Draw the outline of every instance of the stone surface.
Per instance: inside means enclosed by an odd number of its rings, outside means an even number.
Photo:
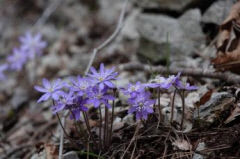
[[[29,95],[26,89],[23,89],[22,87],[18,87],[14,89],[14,93],[12,98],[10,102],[14,109],[15,108],[16,109],[20,107],[18,106],[20,106],[25,102],[28,100],[29,96]]]
[[[68,152],[63,155],[63,159],[79,159],[77,152],[73,151],[69,151],[71,152]]]
[[[233,0],[220,0],[216,2],[211,5],[204,14],[202,18],[202,22],[207,23],[212,23],[220,25],[222,23],[229,13],[229,11],[230,11],[233,4],[234,4]]]
[[[201,14],[199,9],[193,9],[188,11],[183,15],[177,19],[163,15],[144,14],[140,14],[137,19],[137,28],[141,36],[140,45],[138,52],[138,57],[144,62],[150,62],[156,64],[166,61],[168,58],[172,62],[181,60],[182,62],[185,58],[185,56],[193,55],[195,50],[200,48],[200,46],[205,44],[205,37],[202,31],[200,26]]]
[[[208,123],[212,123],[218,119],[222,113],[229,109],[232,104],[234,103],[235,99],[232,94],[231,94],[227,92],[215,92],[217,93],[213,93],[210,99],[205,104],[200,106],[199,109],[199,114],[197,109],[194,113],[194,118],[197,119],[203,120],[203,121]]]
[[[182,11],[190,5],[194,4],[195,3],[199,2],[199,0],[137,0],[136,3],[143,8],[158,8],[164,10],[168,10],[175,11],[179,12]]]

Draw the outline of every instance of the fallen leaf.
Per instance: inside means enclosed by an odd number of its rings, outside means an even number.
[[[232,111],[230,116],[226,119],[224,123],[227,124],[235,120],[236,118],[236,117],[240,116],[240,104],[239,104],[237,105],[236,105],[235,109]]]
[[[176,140],[171,144],[180,150],[186,151],[191,150],[192,150],[192,145],[187,141],[183,139],[178,139]]]
[[[56,145],[52,144],[47,144],[47,142],[44,146],[46,153],[46,155],[47,159],[58,159],[58,149]]]
[[[212,62],[217,70],[224,71],[229,70],[236,73],[240,73],[240,70],[238,69],[240,65],[240,1],[238,1],[232,8],[229,14],[229,15],[221,25],[220,27],[219,34],[216,45],[217,49],[217,56],[216,58],[212,60]]]

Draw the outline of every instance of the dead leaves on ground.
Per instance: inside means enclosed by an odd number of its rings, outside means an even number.
[[[236,73],[240,73],[240,68],[239,70],[240,64],[240,1],[238,1],[232,8],[230,12],[228,17],[225,20],[220,27],[220,30],[216,45],[217,49],[217,57],[214,59],[212,61],[216,68],[217,69],[222,71],[229,70]]]

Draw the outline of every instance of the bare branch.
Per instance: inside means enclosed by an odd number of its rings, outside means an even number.
[[[93,52],[90,60],[84,74],[86,75],[89,71],[90,67],[91,67],[97,53],[113,42],[120,32],[123,26],[123,23],[125,14],[128,1],[129,0],[125,0],[125,1],[122,7],[121,13],[119,17],[117,26],[115,30],[110,36],[109,38],[104,41],[104,42],[97,47],[93,49]]]
[[[153,72],[157,72],[163,74],[176,74],[179,72],[181,72],[183,76],[184,75],[196,77],[203,77],[208,78],[219,79],[224,81],[228,83],[239,84],[240,82],[240,76],[229,72],[215,72],[215,70],[207,70],[192,68],[168,68],[161,66],[152,66],[144,64],[138,63],[126,63],[128,64],[123,64],[119,66],[118,67],[119,70],[140,70],[145,71],[150,73]]]
[[[64,0],[56,0],[54,1],[46,8],[41,16],[34,25],[34,27],[39,27],[43,25],[47,20],[50,16],[58,7],[63,1]]]

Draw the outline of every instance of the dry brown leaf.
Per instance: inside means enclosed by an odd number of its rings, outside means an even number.
[[[239,70],[240,64],[240,1],[238,1],[232,8],[229,15],[225,20],[220,27],[220,30],[216,45],[217,49],[217,56],[216,58],[212,60],[212,62],[217,69],[222,71],[229,70],[236,73],[240,73],[240,68]]]
[[[211,89],[208,91],[201,97],[199,102],[197,102],[197,106],[200,107],[200,105],[204,105],[208,100],[209,102],[210,97],[211,98],[213,91],[213,89]]]
[[[44,146],[46,153],[46,158],[49,159],[58,159],[58,149],[56,145],[52,144],[46,144],[48,143],[44,144]]]
[[[231,114],[226,120],[224,123],[227,124],[235,120],[237,116],[240,116],[240,104],[238,104],[238,106],[237,104],[235,108],[231,113]]]

